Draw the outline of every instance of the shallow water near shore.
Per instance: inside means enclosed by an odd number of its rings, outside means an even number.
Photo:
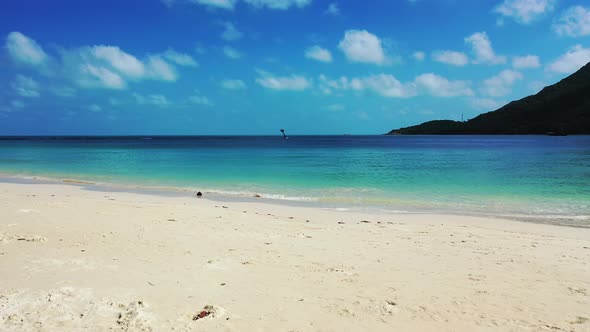
[[[0,139],[0,172],[9,175],[46,177],[158,188],[176,188],[180,190],[199,190],[236,199],[249,199],[259,193],[263,198],[298,204],[310,204],[343,209],[416,212],[441,212],[498,216],[526,220],[590,227],[590,136],[549,137],[545,136],[294,136],[289,138],[248,136],[242,137],[120,137],[41,139]]]

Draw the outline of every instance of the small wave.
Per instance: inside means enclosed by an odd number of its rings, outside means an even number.
[[[335,211],[349,211],[352,209],[346,208],[323,208],[324,210]]]
[[[501,217],[514,218],[537,218],[551,220],[569,220],[582,221],[586,221],[590,220],[590,215],[568,215],[546,214],[496,214]]]
[[[318,200],[312,197],[297,196],[293,196],[278,194],[261,193],[242,191],[233,191],[213,189],[206,189],[205,192],[214,194],[235,196],[246,197],[256,197],[275,200],[296,201],[309,202],[313,202]]]

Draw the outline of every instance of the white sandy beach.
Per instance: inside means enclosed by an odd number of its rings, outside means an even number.
[[[24,184],[0,183],[0,331],[339,331],[590,331],[590,229],[575,228],[462,216],[413,214],[367,214],[247,202],[223,202],[185,197],[168,197],[136,193],[90,191],[71,184]],[[206,307],[212,314],[199,320],[192,319]]]

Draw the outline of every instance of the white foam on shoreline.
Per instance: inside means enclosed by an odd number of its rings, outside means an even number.
[[[568,214],[564,209],[546,210],[534,209],[530,207],[526,210],[526,205],[516,206],[502,206],[494,204],[492,209],[474,208],[478,205],[462,205],[459,210],[457,204],[441,204],[437,201],[419,200],[409,200],[405,198],[353,195],[336,196],[342,191],[331,188],[321,191],[312,191],[316,196],[302,196],[271,193],[265,193],[263,187],[258,191],[227,190],[194,186],[188,187],[161,186],[132,183],[117,183],[100,181],[90,178],[75,176],[56,177],[27,175],[5,174],[0,173],[0,182],[12,182],[57,184],[78,186],[90,190],[125,191],[158,195],[191,195],[199,191],[210,194],[209,198],[216,200],[222,199],[235,199],[249,201],[259,199],[278,204],[312,204],[323,209],[338,211],[354,211],[358,210],[380,212],[395,214],[418,213],[435,213],[492,217],[525,221],[565,225],[590,227],[590,215],[582,214]],[[359,193],[375,191],[369,188],[352,190],[348,188],[351,193]]]

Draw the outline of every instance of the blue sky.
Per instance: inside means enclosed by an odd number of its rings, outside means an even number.
[[[495,109],[510,101],[532,94],[572,73],[590,61],[590,4],[585,1],[547,0],[334,0],[157,0],[101,1],[57,0],[53,1],[5,0],[0,4],[0,33],[3,39],[0,54],[0,135],[97,134],[101,135],[182,134],[277,134],[279,128],[286,128],[290,134],[376,134],[429,120],[470,118]]]

